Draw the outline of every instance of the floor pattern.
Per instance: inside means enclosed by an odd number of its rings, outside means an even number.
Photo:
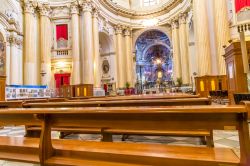
[[[201,141],[200,138],[182,137],[175,137],[153,136],[129,136],[129,138],[125,141],[128,142],[141,142],[148,143],[165,144],[174,145],[203,146]],[[230,148],[234,149],[237,154],[239,155],[239,144],[238,133],[234,131],[214,131],[214,139],[215,147],[223,147]],[[5,127],[4,129],[0,130],[0,136],[8,136],[23,137],[25,132],[23,126],[19,126],[17,127]],[[82,134],[78,135],[71,135],[66,138],[69,139],[75,139],[91,141],[100,141],[101,136],[100,135],[90,134]],[[37,166],[37,165],[25,163],[14,162],[4,161],[0,161],[0,166]],[[121,141],[121,137],[122,136],[118,135],[117,136],[113,136],[114,141],[120,142]],[[59,133],[57,132],[52,132],[52,136],[53,138],[57,138],[59,137]]]

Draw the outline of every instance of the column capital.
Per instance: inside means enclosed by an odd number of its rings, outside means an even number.
[[[23,9],[24,7],[24,12],[27,13],[29,13],[34,14],[36,6],[32,1],[25,1],[24,4]]]
[[[124,36],[131,36],[131,29],[129,28],[125,28],[124,32]]]
[[[172,19],[171,24],[172,29],[178,29],[179,27],[179,21],[177,20],[173,20]]]
[[[70,8],[71,14],[79,14],[79,7],[77,3],[76,2],[72,2],[74,3],[71,3]]]
[[[85,12],[92,12],[93,7],[92,6],[91,2],[89,1],[85,1],[81,4],[82,8],[82,11]]]
[[[92,14],[93,18],[98,18],[100,11],[98,9],[94,9]]]
[[[40,4],[38,5],[39,9],[39,12],[41,16],[45,16],[49,17],[51,12],[51,9],[49,5],[47,4]]]
[[[187,14],[188,13],[181,13],[179,16],[179,24],[186,24]]]
[[[116,27],[115,25],[115,34],[117,35],[118,34],[122,34],[123,30],[123,27],[121,25],[117,25]]]

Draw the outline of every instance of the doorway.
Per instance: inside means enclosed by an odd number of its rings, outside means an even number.
[[[60,88],[65,85],[70,85],[70,78],[71,74],[69,73],[64,73],[62,74],[56,74],[54,75],[56,84],[56,88]]]

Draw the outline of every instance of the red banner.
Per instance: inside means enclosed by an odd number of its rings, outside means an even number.
[[[238,12],[242,9],[246,7],[249,7],[250,5],[250,0],[235,0],[235,4],[236,14]]]
[[[66,40],[68,40],[68,25],[66,24],[62,24],[60,25],[56,25],[56,38],[58,41],[61,37],[62,38]]]

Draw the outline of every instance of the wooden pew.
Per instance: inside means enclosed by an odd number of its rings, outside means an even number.
[[[247,120],[247,111],[245,106],[211,106],[165,107],[157,107],[147,108],[143,107],[129,108],[91,108],[37,109],[10,109],[0,110],[0,121],[2,125],[8,125],[12,124],[19,125],[25,125],[36,124],[42,126],[42,133],[40,139],[32,138],[24,138],[0,137],[0,158],[8,160],[23,161],[35,163],[39,162],[43,165],[71,165],[116,166],[155,165],[164,166],[168,165],[175,166],[227,166],[249,166],[250,162],[250,153],[249,130]],[[65,127],[67,126],[100,128],[104,131],[110,128],[116,129],[133,130],[155,130],[153,131],[164,130],[168,131],[175,130],[185,131],[188,130],[224,130],[228,128],[238,130],[239,134],[240,148],[240,157],[239,159],[231,149],[221,148],[195,147],[163,145],[137,143],[87,142],[76,140],[55,140],[51,139],[51,127]]]
[[[63,102],[57,103],[59,102],[41,103],[24,103],[23,106],[25,108],[48,108],[67,107],[119,107],[134,106],[132,107],[139,106],[174,106],[193,105],[210,105],[212,101],[208,98],[184,98],[182,99],[164,99],[144,100],[129,100],[109,101],[87,101],[67,102]]]
[[[125,100],[144,100],[161,99],[174,99],[191,98],[198,98],[201,96],[197,95],[183,94],[182,92],[181,94],[175,93],[170,93],[172,94],[162,95],[141,95],[123,96],[118,96],[112,97],[106,96],[108,97],[102,97],[80,98],[70,98],[67,100],[72,101],[80,101],[78,100],[85,101],[108,101]]]
[[[75,102],[62,102],[58,103],[54,102],[46,103],[28,103],[23,104],[23,107],[28,108],[47,108],[68,107],[110,107],[108,106],[117,107],[123,107],[130,106],[128,107],[147,106],[175,106],[182,105],[180,106],[187,105],[207,105],[211,104],[210,99],[206,98],[197,98],[191,99],[176,99],[166,100],[162,99],[142,100],[129,100],[113,101],[105,102],[107,101]],[[214,146],[213,141],[213,135],[211,131],[188,131],[184,132],[176,131],[159,131],[155,132],[151,131],[143,131],[137,132],[139,131],[123,130],[117,130],[109,129],[102,133],[102,141],[112,141],[112,135],[123,135],[122,139],[123,141],[130,135],[139,135],[170,136],[174,136],[181,137],[185,136],[190,137],[199,137],[203,140],[201,141],[208,146],[212,147]],[[80,134],[78,133],[87,134],[100,134],[102,129],[84,128],[67,128],[54,128],[51,130],[60,132],[60,139],[71,134]],[[26,126],[26,137],[39,137],[40,135],[41,128],[36,126]]]
[[[14,100],[12,101],[0,101],[0,108],[22,108],[23,106],[22,107],[23,101],[19,100]]]

